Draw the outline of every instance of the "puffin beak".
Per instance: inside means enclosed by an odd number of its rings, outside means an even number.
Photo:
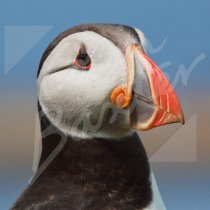
[[[125,54],[128,70],[128,80],[126,86],[119,86],[115,88],[112,92],[111,97],[111,102],[119,108],[128,108],[130,112],[130,121],[131,125],[134,129],[141,130],[147,130],[159,126],[172,123],[180,122],[184,125],[184,118],[182,110],[177,96],[169,82],[166,77],[160,69],[145,53],[140,46],[136,45],[129,45],[126,50]]]

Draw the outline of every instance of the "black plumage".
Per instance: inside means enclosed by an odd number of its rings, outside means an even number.
[[[152,198],[151,186],[149,177],[150,175],[150,169],[146,153],[137,133],[120,141],[116,141],[101,139],[96,139],[75,141],[69,138],[62,151],[53,161],[38,179],[31,185],[24,192],[12,209],[13,210],[37,209],[50,210],[78,210],[121,209],[131,210],[138,209],[142,209],[150,203]]]

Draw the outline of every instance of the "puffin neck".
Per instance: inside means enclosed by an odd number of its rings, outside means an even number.
[[[150,179],[150,169],[148,159],[143,145],[136,132],[131,135],[118,141],[109,139],[102,139],[98,138],[92,139],[84,139],[74,140],[70,136],[66,136],[51,124],[43,113],[39,105],[39,112],[41,124],[42,136],[42,152],[38,170],[30,185],[17,202],[21,207],[16,209],[25,209],[30,205],[39,204],[46,201],[53,196],[54,199],[49,202],[50,209],[58,209],[58,202],[60,209],[64,209],[71,204],[73,209],[78,209],[83,205],[88,204],[92,210],[101,209],[143,209],[151,203],[152,199],[152,193]],[[62,149],[52,161],[46,167],[42,172],[42,167],[51,155],[59,146],[62,141],[65,143]],[[27,197],[27,201],[24,201],[25,197]]]
[[[139,154],[145,155],[144,157],[146,160],[146,153],[143,146],[140,141],[136,133],[134,135],[126,137],[117,141],[116,140],[108,139],[97,138],[91,139],[83,139],[75,141],[70,137],[69,137],[65,146],[62,152],[63,154],[63,158],[69,159],[73,159],[74,158],[79,160],[86,159],[86,160],[94,158],[101,159],[108,158],[113,157],[111,158],[116,158],[124,156],[125,158],[129,156],[139,156]]]
[[[97,180],[101,183],[103,179],[111,178],[116,179],[115,182],[122,182],[122,180],[130,180],[132,176],[134,179],[138,179],[149,180],[150,172],[148,160],[145,150],[137,134],[133,134],[133,136],[128,137],[119,141],[115,141],[103,139],[85,139],[78,141],[73,140],[69,137],[63,149],[62,150],[49,165],[46,169],[43,175],[48,173],[47,177],[53,175],[53,179],[58,180],[61,175],[64,174],[69,177],[69,180],[73,179],[77,183],[80,185],[83,185],[84,178],[86,183],[91,183],[91,180]],[[111,181],[107,181],[104,183],[108,183]]]
[[[137,133],[133,133],[133,134],[122,139],[117,140],[109,139],[98,138],[90,139],[79,139],[75,140],[71,137],[64,134],[60,131],[54,126],[52,125],[43,112],[38,102],[38,107],[39,113],[40,123],[42,134],[42,150],[39,165],[40,167],[45,161],[60,144],[62,141],[66,142],[62,149],[52,162],[60,162],[60,160],[64,161],[68,161],[69,158],[72,163],[72,160],[79,161],[88,160],[93,158],[98,159],[102,159],[107,158],[111,161],[117,160],[122,157],[129,159],[133,157],[135,160],[133,161],[141,161],[148,162],[146,152],[142,143]]]
[[[76,158],[77,156],[81,158],[88,158],[89,156],[93,157],[94,156],[99,158],[103,156],[120,155],[129,156],[129,155],[133,156],[138,153],[145,154],[145,159],[147,158],[146,153],[142,144],[137,134],[134,133],[129,136],[125,137],[121,139],[107,139],[103,138],[79,139],[77,137],[76,141],[75,138],[66,135],[53,125],[48,119],[44,113],[38,101],[38,106],[40,122],[41,131],[42,139],[42,150],[39,165],[40,167],[44,163],[53,152],[58,147],[62,145],[63,149],[58,153],[65,154],[65,158],[72,158],[72,157]]]
[[[77,163],[81,163],[88,162],[89,165],[94,164],[94,161],[99,163],[106,159],[113,162],[122,160],[123,161],[130,160],[139,162],[146,162],[148,161],[145,149],[141,141],[135,132],[133,135],[117,140],[97,138],[91,139],[80,139],[75,140],[69,136],[66,141],[65,145],[61,151],[53,161],[51,165],[54,165],[56,162],[56,168],[58,168],[60,164],[64,166],[68,161]],[[41,165],[50,154],[59,144],[62,137],[63,136],[54,134],[42,140],[43,148],[40,163]]]

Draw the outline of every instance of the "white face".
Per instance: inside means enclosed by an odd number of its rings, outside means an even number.
[[[110,100],[110,96],[113,89],[118,86],[126,84],[128,74],[125,57],[121,51],[110,41],[94,32],[87,31],[73,34],[63,39],[54,49],[44,62],[38,80],[38,95],[41,107],[48,118],[55,126],[65,133],[73,136],[86,138],[91,137],[106,137],[104,138],[124,136],[132,131],[130,124],[127,110],[117,110],[115,106],[111,105]],[[81,70],[72,65],[76,58],[81,47],[85,47],[87,53],[91,60],[91,66],[89,70]],[[111,108],[115,113],[119,112],[116,119],[110,123],[111,116],[113,116],[113,112],[110,112]],[[57,69],[63,69],[56,72]]]

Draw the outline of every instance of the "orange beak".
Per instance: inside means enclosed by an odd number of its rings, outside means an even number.
[[[119,108],[129,108],[130,112],[130,121],[133,128],[139,130],[147,130],[159,126],[166,124],[178,122],[184,123],[184,118],[182,110],[177,96],[175,92],[166,77],[160,69],[144,52],[139,46],[135,45],[129,45],[127,48],[125,57],[127,62],[128,70],[128,82],[126,86],[119,86],[115,88],[112,92],[111,97],[111,102],[115,104]]]

